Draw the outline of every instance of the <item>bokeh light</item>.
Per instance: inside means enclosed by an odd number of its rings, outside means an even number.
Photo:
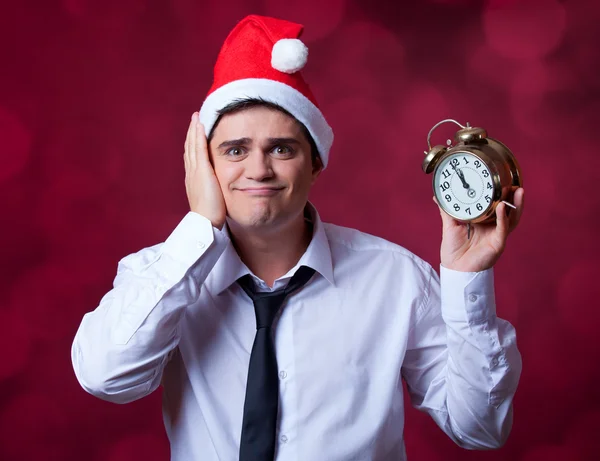
[[[22,309],[13,309],[6,307],[0,310],[0,348],[5,352],[0,363],[0,381],[15,376],[26,368],[29,360],[32,349],[32,343],[30,329],[26,320],[26,312]]]
[[[1,448],[1,452],[7,460],[30,460],[42,458],[49,461],[63,461],[69,458],[74,442],[66,443],[63,439],[68,432],[68,422],[64,412],[52,397],[41,392],[29,392],[25,391],[13,399],[0,409],[0,431],[3,435],[10,434],[10,443],[6,440]]]
[[[309,43],[314,40],[323,39],[338,27],[342,20],[346,7],[347,0],[332,0],[325,2],[318,0],[290,0],[283,2],[276,0],[263,0],[266,10],[267,15],[279,18],[284,18],[305,25],[305,30],[302,40]]]
[[[595,258],[590,260],[581,260],[569,267],[559,282],[558,300],[558,304],[560,315],[564,322],[564,325],[572,329],[576,334],[591,338],[596,337],[598,333],[596,326],[600,319],[600,311],[593,305],[589,304],[588,299],[600,299],[600,286],[593,277],[595,270],[598,266],[598,262]]]
[[[490,1],[484,11],[483,18],[483,26],[489,45],[505,56],[523,60],[540,58],[549,54],[559,45],[564,35],[566,23],[565,7],[556,0],[528,0],[526,1]]]
[[[133,434],[127,434],[110,447],[108,453],[104,459],[107,461],[129,461],[135,459],[168,459],[169,453],[164,438],[160,437],[153,433],[135,433]]]
[[[19,117],[15,113],[10,111],[6,108],[0,106],[0,138],[2,146],[0,150],[0,159],[2,163],[0,170],[0,183],[20,173],[28,163],[31,151],[33,140],[31,131],[27,128]]]

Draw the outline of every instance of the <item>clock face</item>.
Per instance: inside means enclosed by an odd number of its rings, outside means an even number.
[[[491,205],[494,191],[491,172],[485,163],[476,156],[466,152],[458,152],[444,159],[435,170],[434,181],[434,187],[436,198],[441,207],[454,217],[465,221],[474,219],[484,214]]]

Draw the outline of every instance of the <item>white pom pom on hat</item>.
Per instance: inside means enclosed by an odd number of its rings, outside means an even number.
[[[306,64],[308,56],[308,49],[304,43],[298,39],[287,39],[279,39],[274,45],[272,50],[271,63],[272,67],[275,69],[285,73],[292,74],[302,69]]]

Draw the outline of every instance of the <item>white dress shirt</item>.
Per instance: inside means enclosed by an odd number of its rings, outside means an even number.
[[[284,287],[301,264],[317,270],[310,282],[287,298],[272,328],[280,379],[279,411],[276,461],[397,461],[406,459],[403,435],[404,419],[402,377],[406,380],[413,406],[429,413],[442,430],[461,447],[485,450],[503,445],[512,426],[512,401],[522,368],[513,325],[496,316],[492,269],[474,273],[457,272],[441,267],[441,280],[431,266],[399,245],[359,231],[322,222],[313,204],[306,204],[314,225],[312,241],[296,266],[274,282],[272,289],[252,274],[262,292]],[[87,392],[111,402],[126,403],[148,395],[163,384],[163,413],[173,461],[232,461],[238,459],[245,392],[250,354],[256,330],[253,304],[235,280],[250,272],[233,248],[227,226],[218,231],[205,217],[189,211],[165,242],[127,256],[119,262],[113,289],[104,296],[96,310],[85,315],[72,345],[72,362],[79,382]]]

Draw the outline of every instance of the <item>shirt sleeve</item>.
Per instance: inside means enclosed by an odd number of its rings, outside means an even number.
[[[458,272],[440,266],[441,281],[434,270],[430,268],[429,281],[417,320],[410,333],[408,346],[402,372],[407,384],[413,407],[429,413],[441,429],[459,446],[470,449],[492,449],[500,447],[506,442],[512,426],[512,401],[516,391],[522,367],[521,356],[517,348],[515,329],[510,323],[497,317],[493,281],[493,268],[480,272]]]
[[[195,302],[199,297],[201,286],[230,241],[225,232],[214,228],[208,219],[194,212],[188,212],[165,242],[127,256],[119,261],[113,289],[104,296],[95,310],[85,314],[74,339],[71,350],[71,357],[76,377],[86,391],[100,398],[118,403],[126,403],[140,398],[153,392],[160,383],[162,372],[170,354],[180,342],[179,325],[187,306]],[[193,267],[193,277],[188,274]]]

